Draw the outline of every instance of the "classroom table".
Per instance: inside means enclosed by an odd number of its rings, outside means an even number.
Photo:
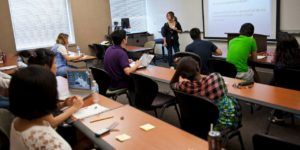
[[[239,89],[231,87],[233,84],[241,82],[242,80],[225,77],[224,78],[228,88],[228,95],[233,96],[241,100],[252,103],[257,104],[271,108],[280,110],[288,112],[295,114],[300,115],[300,91],[282,88],[259,83],[255,83],[253,87],[248,89]],[[157,81],[169,84],[175,72],[176,71],[172,69],[155,66],[150,65],[145,69],[139,69],[134,73],[145,76]]]
[[[253,67],[258,67],[272,69],[274,68],[274,60],[275,50],[270,49],[265,52],[261,52],[256,55],[261,56],[266,56],[266,57],[262,59],[258,59],[255,61],[249,60],[248,63],[250,67],[251,65],[253,69]],[[213,56],[214,59],[222,59],[222,60],[226,59],[227,55],[227,50],[223,50],[221,56]]]
[[[4,63],[0,63],[0,67],[5,67],[10,66],[17,65],[17,56],[15,54],[9,53],[7,54],[6,55],[6,62]],[[3,72],[7,74],[11,74],[15,72],[14,71],[18,68],[12,68],[14,69],[10,69],[3,71]]]
[[[149,52],[149,51],[154,49],[145,47],[134,46],[128,45],[124,48],[128,51],[126,52],[133,53],[141,52],[144,53]]]
[[[110,99],[105,97],[98,94],[94,94],[93,97],[88,98],[85,102],[85,106],[92,104],[95,98],[99,100],[99,104],[103,106],[112,109],[99,115],[94,116],[80,120],[77,120],[74,124],[78,129],[82,131],[90,138],[96,140],[97,138],[93,133],[99,129],[107,127],[111,124],[116,121],[119,123],[115,129],[109,133],[102,135],[100,138],[110,145],[115,149],[144,149],[142,150],[151,149],[200,149],[206,150],[208,149],[208,145],[207,141],[201,139],[193,135],[175,127],[139,110],[136,109],[128,105],[122,105]],[[115,137],[121,134],[126,134],[132,137],[130,140],[122,142],[117,141]],[[149,123],[155,126],[155,128],[147,132],[142,130],[139,126]],[[109,117],[113,115],[113,118],[92,123],[89,122],[100,117]],[[87,130],[86,128],[91,131],[86,132]]]

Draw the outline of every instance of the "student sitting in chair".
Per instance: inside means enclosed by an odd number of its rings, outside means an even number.
[[[231,128],[235,129],[238,125],[239,121],[240,108],[238,102],[232,98],[227,96],[227,88],[223,78],[217,73],[213,73],[205,77],[201,77],[199,65],[197,61],[190,57],[183,57],[179,62],[175,73],[171,81],[171,88],[180,91],[199,96],[205,97],[211,100],[218,106],[219,112],[219,118],[215,127],[215,129],[221,132],[226,129]]]
[[[201,40],[201,33],[199,29],[198,28],[194,28],[190,30],[190,35],[193,40],[193,42],[186,47],[186,52],[191,52],[196,54],[200,56],[202,62],[202,68],[201,72],[204,74],[208,74],[209,72],[208,65],[208,61],[211,57],[212,59],[212,55],[216,55],[217,56],[222,55],[222,51],[216,45],[209,41],[205,41]]]
[[[109,47],[106,51],[104,58],[104,67],[105,69],[111,77],[112,81],[110,89],[111,88],[120,89],[124,88],[128,88],[128,76],[132,73],[136,71],[141,64],[141,60],[137,60],[134,66],[130,67],[130,61],[126,50],[125,49],[127,42],[126,31],[122,30],[116,30],[111,34],[111,38],[113,42],[113,46]]]
[[[71,66],[66,63],[69,61],[76,60],[82,58],[83,56],[84,55],[76,56],[70,56],[68,50],[67,51],[69,43],[68,41],[69,35],[62,33],[60,33],[57,38],[56,43],[52,48],[51,50],[56,54],[56,61],[57,71],[56,75],[59,76],[66,76],[66,71],[67,69],[76,68],[73,66]]]
[[[38,65],[42,66],[47,69],[51,71],[55,76],[56,72],[56,62],[55,53],[47,49],[38,49],[34,51],[33,51],[31,56],[28,59],[28,64],[29,66],[34,65]],[[60,109],[66,107],[71,107],[67,109],[64,112],[59,115],[54,117],[47,121],[51,124],[51,126],[55,128],[69,118],[72,114],[76,112],[80,107],[76,107],[79,106],[80,106],[84,103],[83,102],[82,98],[78,97],[72,97],[60,102],[57,103],[58,109]]]
[[[250,67],[249,69],[248,62],[249,56],[254,62],[257,58],[257,55],[256,50],[257,52],[257,47],[255,39],[252,37],[254,33],[254,26],[250,23],[246,23],[241,26],[240,32],[240,36],[237,37],[229,41],[229,44],[227,56],[227,61],[233,64],[234,64],[237,69],[238,74],[237,72],[236,78],[248,81],[254,81],[254,72]]]
[[[12,123],[11,127],[10,142],[10,149],[20,149],[24,150],[35,149],[58,149],[71,150],[70,146],[51,126],[51,122],[54,118],[52,114],[57,108],[57,96],[58,98],[56,78],[54,74],[49,71],[51,70],[44,68],[46,67],[32,65],[26,68],[18,70],[13,76],[11,80],[9,91],[10,110],[16,117]],[[81,107],[82,103],[77,103],[70,109],[77,110]]]

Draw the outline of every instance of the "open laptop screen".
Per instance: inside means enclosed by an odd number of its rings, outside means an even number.
[[[88,70],[79,70],[71,69],[73,70],[68,70],[67,73],[69,89],[75,89],[90,90],[91,88],[91,84],[89,72]]]

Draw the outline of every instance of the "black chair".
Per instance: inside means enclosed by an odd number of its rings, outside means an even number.
[[[99,87],[99,94],[109,97],[112,97],[112,99],[116,100],[118,96],[125,94],[126,94],[128,98],[128,89],[124,88],[125,89],[113,89],[109,88],[111,83],[111,79],[109,75],[105,70],[97,68],[91,67],[90,67],[94,80],[96,81]],[[131,103],[130,99],[129,99],[129,103]]]
[[[234,78],[236,77],[237,71],[236,67],[232,64],[226,61],[227,60],[215,59],[209,59],[208,64],[208,65],[210,72],[217,72],[221,74],[223,76]]]
[[[219,111],[217,106],[209,100],[206,98],[185,93],[179,91],[173,90],[175,94],[176,98],[176,101],[179,106],[181,116],[180,120],[180,124],[182,129],[199,137],[203,139],[207,139],[208,133],[210,129],[210,124],[216,124],[219,116]],[[224,145],[226,145],[229,139],[233,138],[234,136],[238,136],[241,145],[241,149],[244,149],[244,146],[241,134],[239,130],[242,127],[241,122],[241,118],[238,127],[234,129],[226,129],[223,131],[221,131],[224,141],[223,140]],[[241,117],[241,114],[239,114],[239,117]]]
[[[175,53],[173,56],[173,60],[175,61],[179,61],[177,60],[184,57],[191,57],[196,60],[199,64],[200,68],[201,66],[201,60],[200,56],[197,55],[193,53],[189,52],[177,52],[179,53]],[[173,63],[176,64],[176,63],[177,62]]]
[[[276,66],[273,71],[273,78],[271,82],[272,85],[285,88],[296,90],[300,90],[300,69],[297,68],[281,67]],[[272,123],[272,121],[276,115],[283,115],[284,113],[284,112],[277,110],[273,110],[270,115],[269,118],[270,118],[268,124],[267,123],[267,128],[265,133],[268,134]],[[288,114],[291,116],[291,121],[293,125],[295,122],[294,115],[292,114]]]
[[[162,108],[161,113],[159,117],[161,117],[162,119],[165,109],[171,106],[174,106],[177,114],[180,119],[180,116],[174,97],[165,94],[159,93],[157,83],[151,79],[146,77],[134,74],[133,74],[131,75],[133,84],[130,85],[129,90],[130,99],[131,99],[133,106],[138,108],[139,109],[149,111],[153,111],[155,112],[155,116],[158,117],[157,110],[157,109]]]
[[[269,149],[280,150],[286,149],[287,150],[298,150],[300,149],[300,145],[299,144],[295,144],[287,141],[282,140],[282,139],[266,135],[260,134],[255,134],[252,139],[254,150],[265,150]]]
[[[104,59],[105,49],[106,51],[105,47],[99,44],[94,44],[92,45],[96,53],[96,56],[99,60],[103,60]]]

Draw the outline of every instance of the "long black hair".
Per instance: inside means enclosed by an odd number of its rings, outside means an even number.
[[[289,65],[299,65],[300,63],[300,52],[299,45],[295,37],[286,32],[279,32],[277,36],[277,46],[275,56],[275,62],[276,64]]]

